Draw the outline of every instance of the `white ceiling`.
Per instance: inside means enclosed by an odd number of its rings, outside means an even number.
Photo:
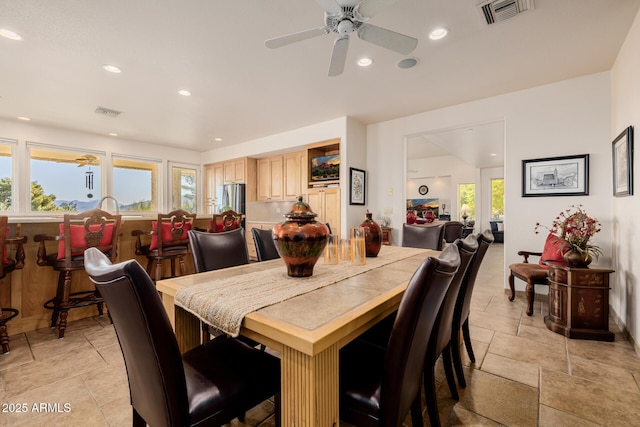
[[[610,69],[640,5],[640,0],[535,0],[535,9],[488,27],[476,7],[478,0],[400,0],[372,18],[369,23],[419,38],[418,48],[411,55],[419,60],[419,66],[405,71],[394,66],[403,56],[352,37],[344,75],[328,78],[327,73],[334,33],[273,50],[263,46],[266,39],[323,25],[323,11],[314,0],[238,0],[234,1],[196,0],[0,0],[0,26],[20,33],[25,40],[18,42],[0,37],[0,117],[28,116],[35,123],[103,134],[115,132],[124,138],[204,151],[290,130],[347,115],[368,124]],[[448,26],[451,35],[437,43],[428,39],[429,30],[440,25]],[[97,106],[123,111],[119,118],[111,118],[93,113]],[[366,54],[376,61],[368,70],[357,67],[355,61]],[[124,70],[119,76],[102,71],[102,64],[115,64]],[[178,89],[189,89],[194,95],[185,98],[177,94]],[[209,143],[215,136],[223,139],[222,143]]]

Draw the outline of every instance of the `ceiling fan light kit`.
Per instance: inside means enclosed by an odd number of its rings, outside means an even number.
[[[290,44],[333,32],[340,36],[334,43],[329,68],[329,76],[335,76],[343,74],[349,42],[349,35],[354,31],[360,39],[387,49],[406,55],[410,53],[416,48],[418,40],[412,37],[379,27],[366,23],[371,17],[384,8],[395,2],[395,0],[315,0],[325,12],[324,26],[273,38],[265,41],[265,45],[269,48],[279,48]]]

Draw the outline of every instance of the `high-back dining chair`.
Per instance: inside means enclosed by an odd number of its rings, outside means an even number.
[[[157,220],[152,222],[152,230],[132,230],[131,235],[136,237],[135,250],[136,255],[146,256],[147,260],[147,272],[151,277],[155,263],[155,273],[153,277],[155,281],[162,279],[162,263],[165,259],[170,261],[171,277],[176,277],[176,260],[178,260],[180,276],[186,273],[184,258],[190,251],[187,234],[189,230],[193,228],[197,216],[181,209],[177,209],[166,214],[158,214]],[[150,241],[143,244],[143,236],[150,236]]]
[[[126,365],[133,411],[133,426],[193,426],[197,425],[222,426],[256,405],[274,395],[278,396],[280,388],[280,363],[277,358],[265,352],[261,352],[235,339],[225,337],[194,348],[181,356],[176,338],[153,281],[137,261],[133,259],[113,266],[108,257],[97,250],[89,248],[85,253],[85,269],[107,303]]]
[[[439,426],[440,424],[436,394],[435,371],[435,365],[441,354],[447,382],[452,398],[459,400],[452,366],[450,345],[451,341],[454,310],[460,288],[469,265],[478,248],[476,236],[469,236],[465,239],[457,239],[452,246],[457,248],[460,259],[460,265],[447,291],[434,325],[434,329],[430,337],[424,362],[424,374],[425,400],[431,426]],[[362,339],[384,349],[388,346],[390,335],[396,315],[395,313],[386,318],[362,335]],[[458,345],[456,340],[453,345]]]
[[[439,258],[429,257],[419,266],[410,281],[401,300],[389,340],[388,346],[384,348],[357,339],[343,348],[340,353],[340,416],[344,421],[360,427],[371,426],[400,427],[407,413],[411,410],[412,426],[422,426],[421,395],[422,375],[428,342],[434,330],[435,320],[450,284],[461,263],[457,248],[450,246],[443,251]]]
[[[192,230],[188,232],[188,238],[191,246],[194,263],[196,273],[226,268],[249,263],[249,257],[243,228],[238,228],[230,231],[217,233],[210,233]]]
[[[472,347],[469,328],[469,318],[472,294],[478,272],[488,249],[494,240],[493,236],[490,230],[486,230],[482,233],[478,233],[474,238],[477,240],[478,248],[468,268],[461,285],[454,311],[451,335],[451,348],[452,358],[459,385],[464,388],[466,384],[462,367],[462,362],[460,352],[460,347],[457,343],[460,329],[462,329],[464,342],[468,356],[472,363],[475,363],[475,358]]]
[[[27,236],[16,236],[12,238],[9,237],[8,216],[0,216],[0,249],[1,253],[0,272],[0,279],[2,279],[15,270],[23,268],[25,256],[23,245],[27,240]],[[6,325],[8,321],[16,317],[19,313],[17,309],[10,307],[2,307],[0,304],[0,342],[3,354],[10,352],[8,333]],[[9,258],[9,247],[16,246],[14,258]]]
[[[195,270],[198,273],[247,264],[249,263],[249,258],[246,241],[243,228],[239,228],[227,232],[211,233],[192,230],[187,234],[191,245]],[[218,337],[224,334],[222,332],[202,322],[202,338],[203,342],[209,341],[211,335]],[[240,335],[240,339],[253,346],[257,345],[258,343]]]
[[[55,297],[45,302],[44,308],[52,310],[51,327],[54,328],[58,324],[59,338],[63,338],[66,330],[68,313],[70,309],[96,304],[99,315],[103,315],[103,300],[100,295],[95,289],[71,293],[72,272],[84,270],[84,250],[91,247],[95,247],[106,254],[114,263],[117,256],[117,245],[120,233],[121,221],[121,214],[114,215],[97,208],[76,214],[65,214],[63,221],[60,225],[60,235],[34,235],[34,241],[39,242],[37,257],[37,265],[42,266],[48,266],[59,272],[57,291]],[[54,241],[58,243],[57,253],[47,254],[45,241]]]
[[[443,238],[446,243],[452,243],[456,241],[456,239],[463,237],[464,223],[457,221],[447,221],[444,225],[444,234]]]
[[[431,225],[427,226],[408,224],[404,223],[403,226],[403,230],[402,247],[408,247],[421,248],[425,249],[442,250],[443,246],[444,224]]]
[[[216,233],[234,230],[242,227],[243,214],[236,212],[232,210],[227,210],[218,214],[214,214],[211,222],[209,232]]]
[[[276,248],[272,235],[272,230],[265,230],[256,228],[252,228],[252,234],[254,241],[257,253],[258,261],[265,261],[280,258],[280,256]]]

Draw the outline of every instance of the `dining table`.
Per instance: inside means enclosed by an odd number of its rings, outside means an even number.
[[[156,285],[176,335],[181,351],[185,352],[201,343],[202,321],[232,336],[243,335],[265,345],[277,353],[281,360],[281,425],[286,426],[330,427],[339,425],[339,350],[372,326],[396,310],[411,277],[421,263],[429,256],[439,256],[439,251],[391,246],[383,246],[377,257],[367,258],[365,265],[355,265],[347,259],[335,264],[324,263],[322,259],[316,264],[312,276],[304,278],[288,277],[286,267],[282,259],[252,263],[224,269],[159,280]]]

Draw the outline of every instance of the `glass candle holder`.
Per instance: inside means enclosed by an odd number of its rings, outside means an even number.
[[[366,264],[365,230],[363,227],[350,228],[350,230],[351,261],[353,265],[362,265]]]
[[[325,264],[338,264],[340,259],[339,255],[340,251],[340,240],[338,235],[332,235],[334,234],[328,236],[327,244],[325,248],[324,257]]]

